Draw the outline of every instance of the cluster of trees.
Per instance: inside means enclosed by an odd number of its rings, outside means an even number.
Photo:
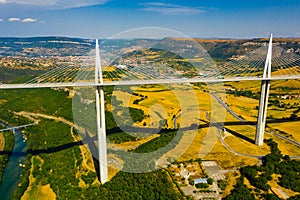
[[[135,96],[142,97],[139,99],[137,99],[133,101],[133,104],[137,104],[136,105],[140,103],[138,102],[140,102],[148,98],[149,97],[141,94],[139,94],[134,92],[133,95]]]
[[[213,184],[213,179],[212,178],[208,178],[207,181],[208,184],[211,185]]]
[[[136,174],[132,173],[120,172],[109,182],[100,187],[98,199],[122,199],[126,200],[137,199],[163,199],[167,200],[171,199],[175,200],[180,199],[184,199],[184,197],[178,192],[174,190],[174,185],[170,181],[167,174],[163,170],[159,170],[153,172]]]
[[[152,171],[157,169],[156,166],[156,161],[163,155],[167,152],[174,148],[178,143],[183,134],[184,133],[178,133],[175,131],[171,131],[169,132],[160,133],[162,134],[160,136],[140,145],[136,148],[124,153],[123,151],[114,151],[114,155],[115,154],[121,157],[124,161],[123,170],[133,171],[131,170],[134,169],[138,171],[148,171],[146,172]],[[139,153],[144,154],[141,156],[137,156],[138,154]]]
[[[97,177],[96,172],[86,171],[82,170],[82,158],[78,146],[74,143],[70,134],[70,130],[65,124],[57,123],[53,127],[53,122],[49,120],[43,120],[39,123],[39,127],[36,126],[30,127],[30,130],[28,147],[30,147],[29,154],[27,155],[26,164],[20,184],[20,186],[15,193],[15,199],[19,199],[27,189],[29,182],[28,178],[30,173],[30,169],[32,165],[31,158],[38,155],[44,161],[39,168],[39,164],[34,165],[33,175],[36,180],[34,185],[45,185],[49,183],[52,189],[58,197],[65,199],[75,199],[79,197],[85,199],[170,199],[183,199],[182,195],[174,189],[174,185],[170,181],[167,174],[163,171],[156,171],[143,174],[135,174],[120,172],[109,182],[101,186],[93,184]],[[90,186],[86,188],[79,187],[79,183],[80,179]],[[80,175],[78,178],[78,171],[81,171]]]
[[[300,173],[300,160],[291,160],[288,155],[283,156],[278,148],[278,144],[271,139],[263,141],[270,147],[271,153],[266,155],[263,159],[263,166],[247,166],[240,168],[241,176],[237,184],[231,194],[227,199],[234,199],[242,196],[243,192],[249,194],[250,190],[243,184],[244,178],[247,178],[252,186],[256,187],[255,191],[257,196],[260,196],[261,199],[279,199],[273,194],[269,194],[268,192],[271,187],[268,183],[268,181],[272,180],[272,174],[279,174],[280,176],[278,184],[283,187],[290,189],[296,192],[300,192],[300,181],[299,177]],[[254,195],[250,194],[249,198]],[[291,197],[292,199],[296,197]]]
[[[15,120],[18,118],[14,114],[14,112],[24,111],[38,113],[42,113],[50,115],[62,117],[70,121],[74,120],[73,119],[72,108],[72,99],[66,98],[68,97],[68,93],[64,91],[60,90],[42,89],[35,89],[31,90],[27,89],[17,89],[13,90],[0,90],[0,99],[4,99],[8,101],[4,104],[0,104],[0,118],[7,120],[5,121],[11,120]],[[8,112],[12,119],[8,118]]]
[[[255,196],[254,195],[244,183],[244,176],[241,176],[238,180],[236,184],[234,189],[232,190],[230,195],[225,198],[225,200],[236,200],[240,199],[249,200],[255,200]]]
[[[223,180],[221,179],[217,181],[218,187],[222,190],[224,190],[228,184],[228,181],[227,180]]]
[[[282,161],[278,167],[277,171],[279,171],[281,175],[279,183],[281,186],[292,190],[296,192],[300,192],[300,161],[298,160],[291,160],[287,158],[286,160]]]
[[[113,133],[108,135],[108,137],[109,141],[110,141],[116,144],[119,144],[124,142],[135,141],[137,140],[137,137],[133,136],[123,132],[119,132],[121,133]]]
[[[203,189],[201,190],[194,190],[193,193],[216,193],[216,191],[215,190]]]
[[[293,111],[293,112],[290,117],[291,120],[296,120],[298,118],[298,114],[300,111],[300,107],[298,106],[297,105],[297,109]]]
[[[144,118],[144,111],[140,109],[129,107],[129,113],[133,122],[141,122]]]
[[[148,97],[149,96],[145,96],[145,95],[134,92],[132,93],[134,96],[141,97],[147,99]]]
[[[254,93],[250,90],[231,90],[227,92],[230,94],[232,94],[239,97],[240,96],[242,96],[252,98],[259,99],[259,94]]]
[[[36,75],[41,74],[45,71],[40,70],[22,69],[4,68],[3,69],[0,65],[0,70],[1,78],[2,82],[6,83],[17,82],[21,82],[21,81],[25,82],[33,78],[35,74]]]
[[[264,172],[259,175],[258,174],[258,167],[254,166],[245,166],[247,167],[242,167],[240,171],[242,175],[243,176],[247,178],[249,180],[250,184],[257,188],[262,190],[267,191],[272,187],[266,183],[270,180],[272,180],[271,174],[269,173]]]
[[[208,188],[209,186],[209,184],[207,183],[199,183],[195,184],[195,187],[198,188]]]
[[[161,134],[160,136],[149,141],[139,146],[135,149],[134,148],[133,152],[140,153],[146,153],[153,152],[164,147],[170,143],[174,138],[177,134],[180,135],[182,135],[176,131],[172,131],[168,132],[167,131],[162,133]],[[174,145],[176,145],[176,143],[174,140]]]
[[[277,99],[273,99],[275,100],[270,100],[269,103],[270,104],[275,106],[279,108],[290,109],[297,108],[294,110],[293,111],[291,118],[290,116],[291,120],[293,118],[292,116],[293,116],[297,117],[297,113],[299,113],[300,112],[299,103],[295,102],[294,103],[294,104],[287,103],[287,104],[283,102],[281,102]]]

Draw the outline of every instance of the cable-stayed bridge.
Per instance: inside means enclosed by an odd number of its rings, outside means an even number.
[[[104,104],[104,87],[109,86],[159,84],[188,83],[215,83],[233,81],[261,81],[261,94],[255,143],[260,146],[263,142],[270,83],[273,80],[300,79],[300,56],[273,45],[271,35],[269,45],[262,47],[245,55],[233,58],[228,62],[218,65],[216,65],[207,53],[192,49],[190,44],[185,47],[191,49],[188,55],[184,52],[177,50],[175,54],[168,58],[170,60],[177,60],[185,64],[188,70],[175,70],[174,67],[156,57],[152,59],[152,62],[138,58],[142,51],[123,52],[122,56],[114,57],[104,56],[104,59],[100,59],[100,52],[98,40],[96,42],[96,49],[86,60],[75,65],[58,67],[51,70],[24,83],[12,84],[4,84],[0,83],[0,89],[37,88],[76,87],[94,87],[96,96],[97,131],[99,151],[100,178],[102,183],[108,181],[107,164],[105,119]],[[158,46],[150,50],[164,49],[166,51],[171,51],[169,46]],[[167,43],[167,45],[174,47],[174,43]],[[126,65],[119,64],[124,62]]]
[[[75,87],[94,86],[135,85],[143,84],[186,83],[208,82],[206,83],[236,81],[245,81],[258,80],[256,81],[269,80],[296,79],[300,78],[300,56],[294,53],[290,53],[280,47],[271,44],[270,58],[271,64],[270,76],[264,76],[265,64],[268,51],[268,46],[261,47],[245,55],[235,58],[230,61],[220,65],[216,65],[212,60],[207,59],[206,65],[210,67],[203,66],[197,67],[194,61],[187,60],[197,69],[197,73],[187,75],[183,75],[174,70],[170,70],[169,64],[153,63],[140,64],[133,67],[104,66],[102,61],[103,82],[95,83],[95,72],[94,61],[92,57],[88,58],[84,64],[80,63],[78,65],[66,66],[68,65],[53,69],[35,78],[24,83],[18,84],[0,84],[0,89],[19,88],[32,88],[55,87],[64,87],[71,86]],[[200,54],[204,56],[208,55]]]

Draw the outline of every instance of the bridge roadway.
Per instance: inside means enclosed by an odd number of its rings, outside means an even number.
[[[104,86],[102,87],[109,86],[134,85],[158,84],[163,84],[186,83],[198,83],[202,82],[207,83],[230,82],[243,81],[252,81],[275,80],[299,79],[300,79],[300,74],[295,76],[281,76],[268,78],[252,77],[237,77],[223,78],[225,79],[219,78],[178,78],[162,79],[140,80],[131,80],[109,81],[105,81],[101,83],[96,84],[95,82],[68,82],[46,83],[35,83],[25,84],[27,83],[21,84],[0,84],[0,89],[15,89],[38,88],[43,88],[66,87],[83,87]]]
[[[11,127],[3,129],[0,130],[0,132],[8,131],[17,129],[26,128],[26,127],[36,125],[36,123],[30,123],[32,124],[20,125],[22,126]]]

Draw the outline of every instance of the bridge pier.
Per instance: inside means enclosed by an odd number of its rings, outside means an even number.
[[[100,178],[100,182],[103,184],[108,181],[107,159],[106,135],[105,118],[104,94],[103,87],[96,86],[96,112],[97,118],[96,116],[97,124],[97,130],[98,148],[98,152],[99,158],[98,156],[99,164]]]
[[[97,128],[98,150],[98,154],[100,177],[100,182],[103,184],[108,181],[107,156],[106,136],[105,115],[104,91],[103,86],[96,86],[100,83],[98,82],[103,83],[102,71],[101,67],[100,52],[98,41],[97,39],[96,41],[96,45],[95,66],[95,82],[96,88],[95,86],[96,102],[96,120]]]
[[[259,106],[258,116],[256,132],[255,143],[256,145],[261,146],[263,145],[264,135],[265,127],[266,123],[266,119],[268,102],[270,85],[270,80],[263,80],[261,86],[261,92]]]
[[[255,144],[259,146],[262,146],[263,144],[265,127],[266,123],[267,109],[269,96],[270,84],[270,80],[267,79],[262,81],[261,88],[261,93],[260,98],[258,115],[256,131]],[[272,53],[272,38],[273,40],[272,34],[271,34],[268,47],[268,51],[265,63],[263,75],[263,78],[271,78],[271,73]]]

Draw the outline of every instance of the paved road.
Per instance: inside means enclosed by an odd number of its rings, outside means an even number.
[[[214,94],[211,93],[211,96],[213,96],[227,111],[234,117],[240,121],[245,122],[246,122],[246,120],[240,117],[233,112],[235,111],[233,111],[220,99]],[[290,142],[300,147],[300,143],[296,141],[289,138],[288,138],[276,133],[268,131],[265,131],[271,134],[281,138]],[[255,126],[254,124],[253,126]]]
[[[271,131],[265,131],[269,133],[269,134],[276,135],[274,136],[279,137],[292,143],[299,147],[300,147],[300,143],[296,141],[281,135],[273,132]]]
[[[248,157],[256,158],[261,160],[264,156],[265,155],[258,155],[244,154],[237,152],[230,147],[230,146],[225,143],[224,138],[222,135],[222,128],[218,127],[219,137],[221,141],[221,142],[223,145],[224,146],[231,152],[236,155]]]
[[[232,149],[226,144],[222,135],[222,128],[224,127],[218,127],[219,131],[219,136],[222,143],[228,150],[235,154],[245,156],[252,157],[260,159],[264,156],[258,155],[241,154],[237,152],[236,152]],[[211,95],[212,96],[226,109],[231,115],[237,119],[242,122],[246,122],[246,120],[242,118],[235,113],[219,98],[214,94],[210,93]],[[265,132],[269,132],[268,133],[281,138],[290,142],[300,147],[300,143],[296,141],[278,134],[271,132],[267,131]],[[300,156],[289,156],[292,158],[300,159]],[[255,126],[254,124],[253,126]]]
[[[212,93],[209,94],[214,97],[229,113],[235,118],[242,122],[246,122],[246,120],[239,116],[233,111],[219,98],[214,94]]]
[[[206,119],[209,120],[209,112],[206,110],[202,109],[198,110],[200,109],[195,110],[191,109],[192,110],[188,110],[181,112],[177,115],[176,116],[173,120],[173,124],[175,129],[178,128],[177,125],[177,119],[182,115],[189,112],[201,112],[201,111],[206,113]]]

